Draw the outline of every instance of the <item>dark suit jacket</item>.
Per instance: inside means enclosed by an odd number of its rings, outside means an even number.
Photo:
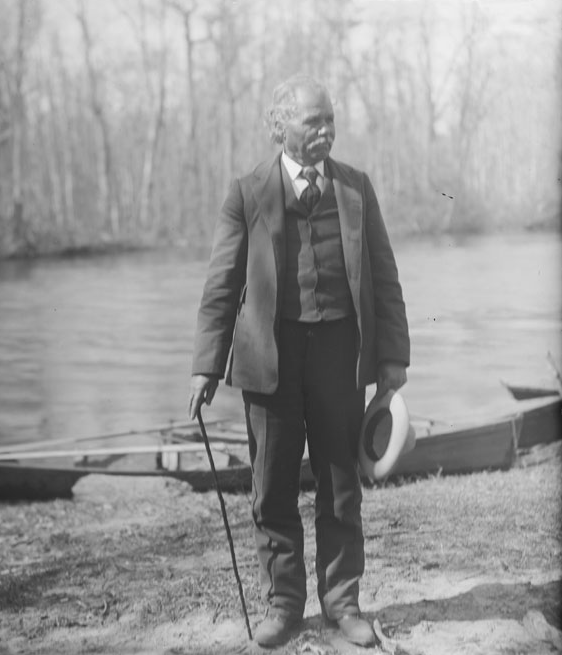
[[[199,311],[191,372],[224,376],[230,351],[231,357],[226,378],[227,383],[248,391],[273,394],[278,384],[278,340],[279,314],[285,268],[285,232],[284,195],[279,154],[274,159],[260,164],[252,173],[233,182],[218,219],[207,278]],[[344,260],[357,320],[357,388],[376,382],[377,365],[386,359],[409,365],[409,336],[404,304],[395,261],[373,188],[366,174],[329,158],[326,162],[327,174],[333,181],[340,219]]]

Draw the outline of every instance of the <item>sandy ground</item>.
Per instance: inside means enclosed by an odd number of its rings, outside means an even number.
[[[215,492],[195,494],[184,484],[168,480],[86,477],[77,484],[73,501],[0,505],[0,655],[76,654],[195,655],[256,653],[331,655],[373,652],[418,655],[534,655],[562,652],[561,612],[560,443],[532,453],[512,471],[446,478],[433,478],[403,485],[365,490],[363,507],[367,564],[361,595],[362,608],[369,621],[379,621],[386,640],[370,650],[344,643],[335,630],[323,623],[315,593],[313,515],[313,493],[302,493],[300,506],[305,526],[309,597],[303,628],[284,648],[266,651],[248,640]],[[252,629],[262,617],[247,495],[227,495],[226,500]]]

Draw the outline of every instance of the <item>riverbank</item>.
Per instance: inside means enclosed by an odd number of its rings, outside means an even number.
[[[105,235],[101,238],[94,237],[70,238],[66,236],[42,238],[5,243],[0,238],[0,261],[44,259],[59,259],[132,254],[136,253],[173,250],[184,251],[192,259],[207,260],[210,252],[211,233],[197,243],[191,238],[176,235],[172,238],[112,237]],[[427,239],[459,239],[496,234],[517,235],[529,233],[559,235],[562,228],[562,216],[555,216],[509,227],[502,225],[491,228],[484,226],[472,229],[440,230],[422,230],[402,227],[398,229],[390,223],[388,227],[393,243],[404,241],[412,241]]]
[[[170,480],[107,478],[89,475],[77,484],[73,501],[0,505],[0,653],[14,655],[101,653],[204,655],[264,652],[248,641],[215,492],[195,494],[186,485]],[[560,538],[561,442],[537,449],[510,471],[421,480],[399,486],[365,490],[363,509],[367,564],[361,595],[362,608],[370,619],[379,618],[385,632],[399,647],[396,652],[420,655],[551,653],[562,647],[560,625],[561,542]],[[314,494],[302,493],[300,503],[305,529],[309,597],[303,630],[286,647],[272,651],[279,654],[310,653],[328,655],[368,652],[343,643],[334,631],[322,624],[315,594],[314,561]],[[252,627],[260,620],[261,614],[250,514],[250,499],[245,495],[227,495],[226,503]]]

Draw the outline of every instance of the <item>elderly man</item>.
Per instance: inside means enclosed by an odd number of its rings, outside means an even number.
[[[345,639],[364,646],[374,642],[374,633],[358,609],[359,581],[364,571],[364,547],[360,509],[362,496],[357,465],[358,440],[365,403],[365,385],[376,382],[378,394],[404,385],[409,357],[408,325],[395,260],[368,175],[329,157],[335,134],[333,107],[325,87],[310,77],[298,75],[276,87],[268,117],[273,139],[284,147],[282,153],[256,167],[252,173],[233,182],[218,219],[209,269],[200,308],[193,355],[190,413],[193,418],[203,402],[211,403],[220,378],[226,374],[226,382],[242,389],[253,475],[252,508],[263,595],[269,611],[255,632],[255,640],[266,647],[285,643],[302,620],[306,597],[306,575],[303,550],[303,529],[298,507],[300,466],[306,441],[316,485],[316,566],[318,594],[324,618],[338,625]]]

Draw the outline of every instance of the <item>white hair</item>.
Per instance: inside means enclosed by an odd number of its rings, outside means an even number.
[[[273,142],[281,144],[283,141],[283,133],[286,122],[292,118],[296,112],[296,93],[298,89],[305,88],[325,93],[329,95],[325,86],[314,78],[308,75],[301,74],[297,74],[292,76],[280,84],[274,89],[272,103],[271,107],[267,110],[265,118],[266,123],[269,129],[270,137]]]

